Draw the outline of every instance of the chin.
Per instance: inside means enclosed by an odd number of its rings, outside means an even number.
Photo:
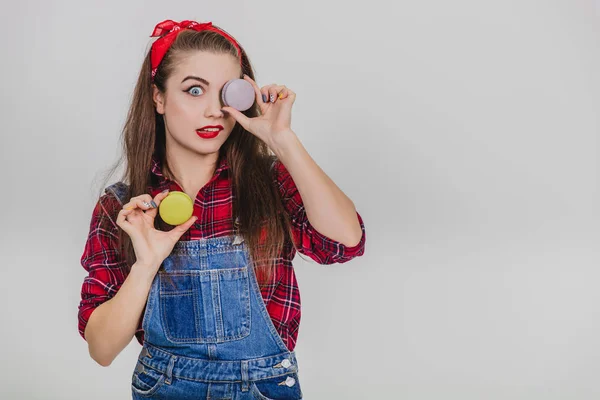
[[[215,139],[205,140],[205,142],[200,144],[196,143],[192,146],[189,147],[199,154],[203,154],[204,155],[213,153],[218,152],[222,145],[223,145],[224,141]]]

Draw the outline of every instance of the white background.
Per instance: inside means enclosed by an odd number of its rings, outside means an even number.
[[[79,263],[88,230],[100,173],[118,157],[118,140],[132,91],[155,24],[165,19],[211,21],[236,37],[249,53],[259,85],[282,83],[297,92],[292,127],[315,160],[353,201],[366,222],[366,254],[345,264],[325,266],[294,259],[304,305],[297,349],[301,383],[306,399],[595,399],[599,397],[600,337],[598,149],[600,92],[600,9],[598,2],[570,0],[340,1],[92,1],[34,1],[3,3],[0,55],[2,137],[0,157],[4,193],[0,198],[2,272],[0,296],[1,326],[0,399],[129,399],[130,378],[140,347],[135,339],[107,369],[90,359],[86,344],[77,331],[77,307],[85,271]]]

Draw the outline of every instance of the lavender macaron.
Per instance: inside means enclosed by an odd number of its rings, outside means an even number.
[[[252,107],[254,103],[256,94],[254,88],[251,83],[243,79],[231,79],[224,86],[221,93],[221,98],[224,105],[237,109],[239,111],[245,111]]]

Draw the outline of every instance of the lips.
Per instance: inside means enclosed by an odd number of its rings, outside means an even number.
[[[213,138],[219,135],[219,134],[223,129],[224,128],[220,125],[212,125],[208,126],[205,126],[195,131],[197,132],[197,133],[200,137],[208,139]],[[211,129],[212,130],[207,130],[207,129]]]
[[[206,139],[210,139],[215,137],[219,135],[220,131],[210,132],[208,132],[196,131],[199,136]]]

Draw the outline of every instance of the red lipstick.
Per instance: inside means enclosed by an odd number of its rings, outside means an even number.
[[[215,137],[219,135],[219,133],[223,130],[223,126],[219,125],[209,125],[196,130],[197,134],[201,137],[206,139],[210,139]]]

